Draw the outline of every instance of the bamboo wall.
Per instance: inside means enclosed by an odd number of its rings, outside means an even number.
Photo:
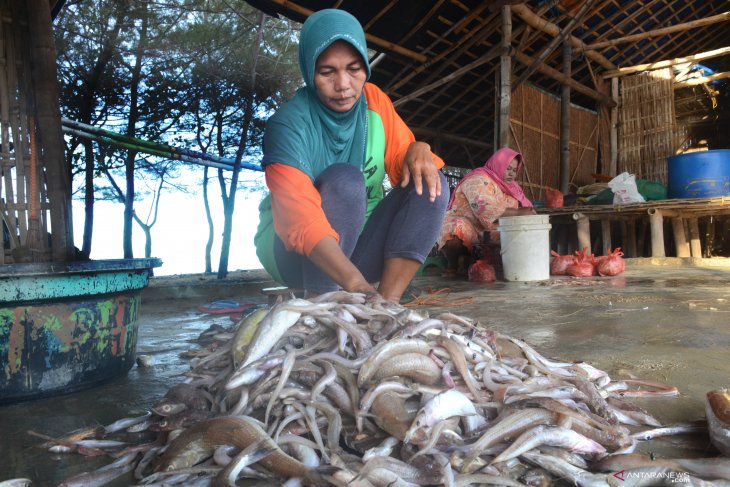
[[[524,158],[526,169],[521,177],[528,198],[545,200],[544,187],[560,188],[560,99],[540,91],[528,85],[522,84],[512,94],[510,105],[510,146],[521,152]],[[598,129],[598,115],[579,107],[571,106],[570,141],[570,173],[571,189],[594,182],[592,173],[596,173]]]
[[[666,185],[668,181],[667,157],[674,155],[679,143],[679,132],[676,122],[673,83],[671,68],[622,77],[620,83],[619,120],[619,152],[617,173],[626,172],[635,174],[637,178],[659,181]]]
[[[31,146],[38,147],[34,119],[27,114],[33,113],[34,100],[29,99],[31,81],[30,54],[29,49],[30,43],[28,29],[20,26],[20,22],[12,22],[12,12],[4,10],[0,14],[0,215],[3,237],[3,250],[0,254],[0,264],[50,260],[50,252],[48,238],[48,212],[49,208],[44,181],[44,173],[38,150],[31,150]],[[34,130],[31,138],[31,126]]]

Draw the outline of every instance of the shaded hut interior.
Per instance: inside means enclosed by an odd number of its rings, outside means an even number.
[[[543,205],[547,188],[560,189],[566,196],[565,205],[573,205],[584,194],[594,194],[622,171],[667,186],[669,157],[686,152],[730,148],[728,78],[730,74],[730,14],[727,2],[661,0],[646,2],[620,2],[613,0],[514,1],[442,0],[431,2],[380,0],[361,2],[353,0],[247,0],[270,15],[281,15],[302,23],[311,12],[325,8],[345,9],[357,17],[364,27],[371,52],[372,81],[385,90],[416,137],[427,142],[445,159],[451,187],[470,169],[481,166],[498,147],[509,146],[524,154],[525,168],[520,177],[527,196]],[[712,219],[714,243],[702,242],[702,256],[729,255],[730,249],[718,246],[725,238],[724,208],[702,211],[697,231],[706,235],[708,214]],[[666,252],[654,249],[657,254],[690,256],[668,237]],[[636,243],[632,257],[651,255],[650,242]],[[553,242],[553,246],[573,251],[579,244],[574,239],[568,243]],[[593,221],[595,234],[615,223]],[[604,250],[610,238],[592,242]],[[623,244],[615,229],[612,245]],[[660,222],[671,236],[670,220]]]
[[[662,147],[659,142],[646,150],[663,150],[663,158],[678,151],[702,147],[729,147],[728,134],[722,128],[728,117],[723,79],[728,77],[730,34],[726,1],[688,2],[665,0],[648,2],[586,1],[450,1],[420,2],[389,0],[362,2],[351,0],[249,0],[252,6],[302,22],[310,12],[325,8],[341,8],[353,13],[363,24],[372,50],[372,81],[389,93],[399,112],[418,137],[430,142],[451,167],[470,168],[480,166],[499,145],[500,73],[505,57],[511,58],[509,127],[500,129],[509,135],[509,145],[523,150],[527,161],[530,183],[559,187],[560,100],[566,84],[570,89],[570,183],[575,186],[592,183],[592,173],[640,169],[639,176],[661,177],[661,171],[637,154],[629,138],[638,136],[631,128],[639,114],[627,113],[618,128],[625,132],[618,167],[611,168],[609,110],[622,96],[629,104],[636,95],[647,109],[661,104],[661,124],[672,144]],[[636,66],[667,63],[666,71],[645,71]],[[568,72],[564,70],[564,43],[572,46]],[[611,94],[611,79],[619,79],[619,94]],[[676,60],[704,53],[700,60],[681,62]],[[683,26],[683,30],[661,34],[670,26]],[[650,83],[644,79],[667,79],[670,83]],[[654,101],[644,98],[652,93]]]

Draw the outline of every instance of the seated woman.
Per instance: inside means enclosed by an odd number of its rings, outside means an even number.
[[[502,148],[495,152],[483,166],[473,170],[463,177],[452,193],[443,222],[437,245],[448,261],[447,274],[455,275],[458,270],[466,270],[472,258],[471,254],[473,246],[484,241],[499,242],[498,219],[504,217],[535,214],[531,201],[526,197],[516,180],[517,176],[523,165],[521,154],[510,148]],[[463,256],[465,260],[464,265],[459,269],[459,260]]]

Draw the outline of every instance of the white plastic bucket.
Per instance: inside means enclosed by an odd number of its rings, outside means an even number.
[[[526,216],[504,217],[499,219],[499,227],[501,246],[501,254],[505,281],[532,281],[549,279],[550,271],[550,247],[549,232],[551,228],[548,215],[524,215]]]

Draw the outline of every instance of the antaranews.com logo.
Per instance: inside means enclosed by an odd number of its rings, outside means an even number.
[[[669,471],[642,471],[638,470],[630,471],[622,470],[613,474],[613,477],[621,481],[627,482],[627,487],[631,485],[631,480],[640,480],[644,481],[648,479],[655,479],[659,481],[668,481],[671,483],[690,483],[689,473],[685,472]]]

